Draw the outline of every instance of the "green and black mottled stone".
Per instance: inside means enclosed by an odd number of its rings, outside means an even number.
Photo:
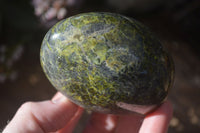
[[[63,93],[75,103],[90,110],[108,113],[116,113],[123,110],[115,104],[120,102],[137,105],[153,105],[162,103],[168,94],[169,88],[171,87],[173,79],[174,67],[172,62],[164,49],[158,39],[156,39],[150,31],[136,20],[118,14],[106,13],[84,13],[66,19],[58,23],[49,30],[44,39],[41,48],[41,64],[46,75],[55,88]]]

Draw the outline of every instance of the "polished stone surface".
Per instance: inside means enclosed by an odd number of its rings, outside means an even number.
[[[58,23],[48,31],[44,39],[41,48],[41,64],[46,75],[55,88],[64,94],[75,103],[90,110],[106,113],[121,113],[126,112],[124,106],[125,105],[132,105],[143,108],[149,108],[155,105],[160,105],[166,97],[171,86],[172,86],[174,74],[174,68],[172,60],[162,46],[158,39],[144,26],[135,20],[121,15],[108,13],[85,13],[68,18]]]

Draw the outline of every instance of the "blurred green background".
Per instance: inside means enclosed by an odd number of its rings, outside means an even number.
[[[0,106],[1,110],[0,117],[0,129],[2,129],[13,116],[17,109],[26,101],[34,101],[50,99],[56,92],[45,76],[41,68],[39,58],[40,45],[45,34],[50,27],[61,19],[83,12],[100,11],[113,12],[120,13],[134,18],[140,21],[149,27],[159,37],[163,44],[169,51],[173,57],[176,69],[175,82],[173,87],[169,95],[169,98],[172,102],[174,106],[174,115],[171,121],[169,129],[169,133],[200,133],[200,44],[199,46],[200,40],[199,34],[200,28],[200,0],[171,0],[167,1],[159,0],[16,0],[1,0],[0,3]]]

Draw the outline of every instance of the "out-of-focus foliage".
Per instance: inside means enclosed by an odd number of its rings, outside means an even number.
[[[15,40],[20,40],[26,38],[24,35],[29,35],[26,33],[29,33],[36,29],[37,22],[36,18],[33,13],[33,9],[31,5],[28,3],[31,1],[23,0],[1,0],[0,3],[0,28],[1,44],[3,40],[3,42],[7,42],[12,43],[17,41]]]
[[[166,4],[166,1],[160,0],[108,0],[108,4],[114,7],[119,10],[123,11],[131,9],[138,12],[143,12],[152,10],[157,7],[163,5],[165,2]]]
[[[33,13],[33,9],[31,5],[28,3],[31,1],[23,0],[17,0],[19,1],[13,0],[1,0],[0,3],[0,82],[4,82],[8,79],[13,80],[15,80],[18,74],[17,70],[15,68],[15,64],[20,58],[24,50],[25,44],[30,44],[30,42],[34,39],[34,35],[36,31],[37,27],[37,20]]]
[[[0,48],[0,65],[1,63],[0,68],[0,83],[2,83],[9,79],[9,80],[13,81],[17,78],[18,72],[18,71],[13,67],[15,63],[19,60],[22,55],[24,49],[22,45],[14,45],[11,47],[10,45],[9,47],[5,45],[1,45]]]

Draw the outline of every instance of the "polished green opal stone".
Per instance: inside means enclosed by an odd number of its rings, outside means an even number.
[[[137,21],[131,18],[117,14],[109,13],[85,13],[73,16],[61,21],[51,28],[46,35],[42,43],[40,55],[41,64],[46,75],[55,88],[60,91],[65,95],[73,102],[89,110],[107,113],[121,113],[135,110],[130,107],[136,107],[136,112],[141,113],[145,113],[153,108],[141,112],[137,110],[148,108],[160,104],[164,101],[173,82],[174,72],[174,67],[171,59],[158,40],[147,28]]]

